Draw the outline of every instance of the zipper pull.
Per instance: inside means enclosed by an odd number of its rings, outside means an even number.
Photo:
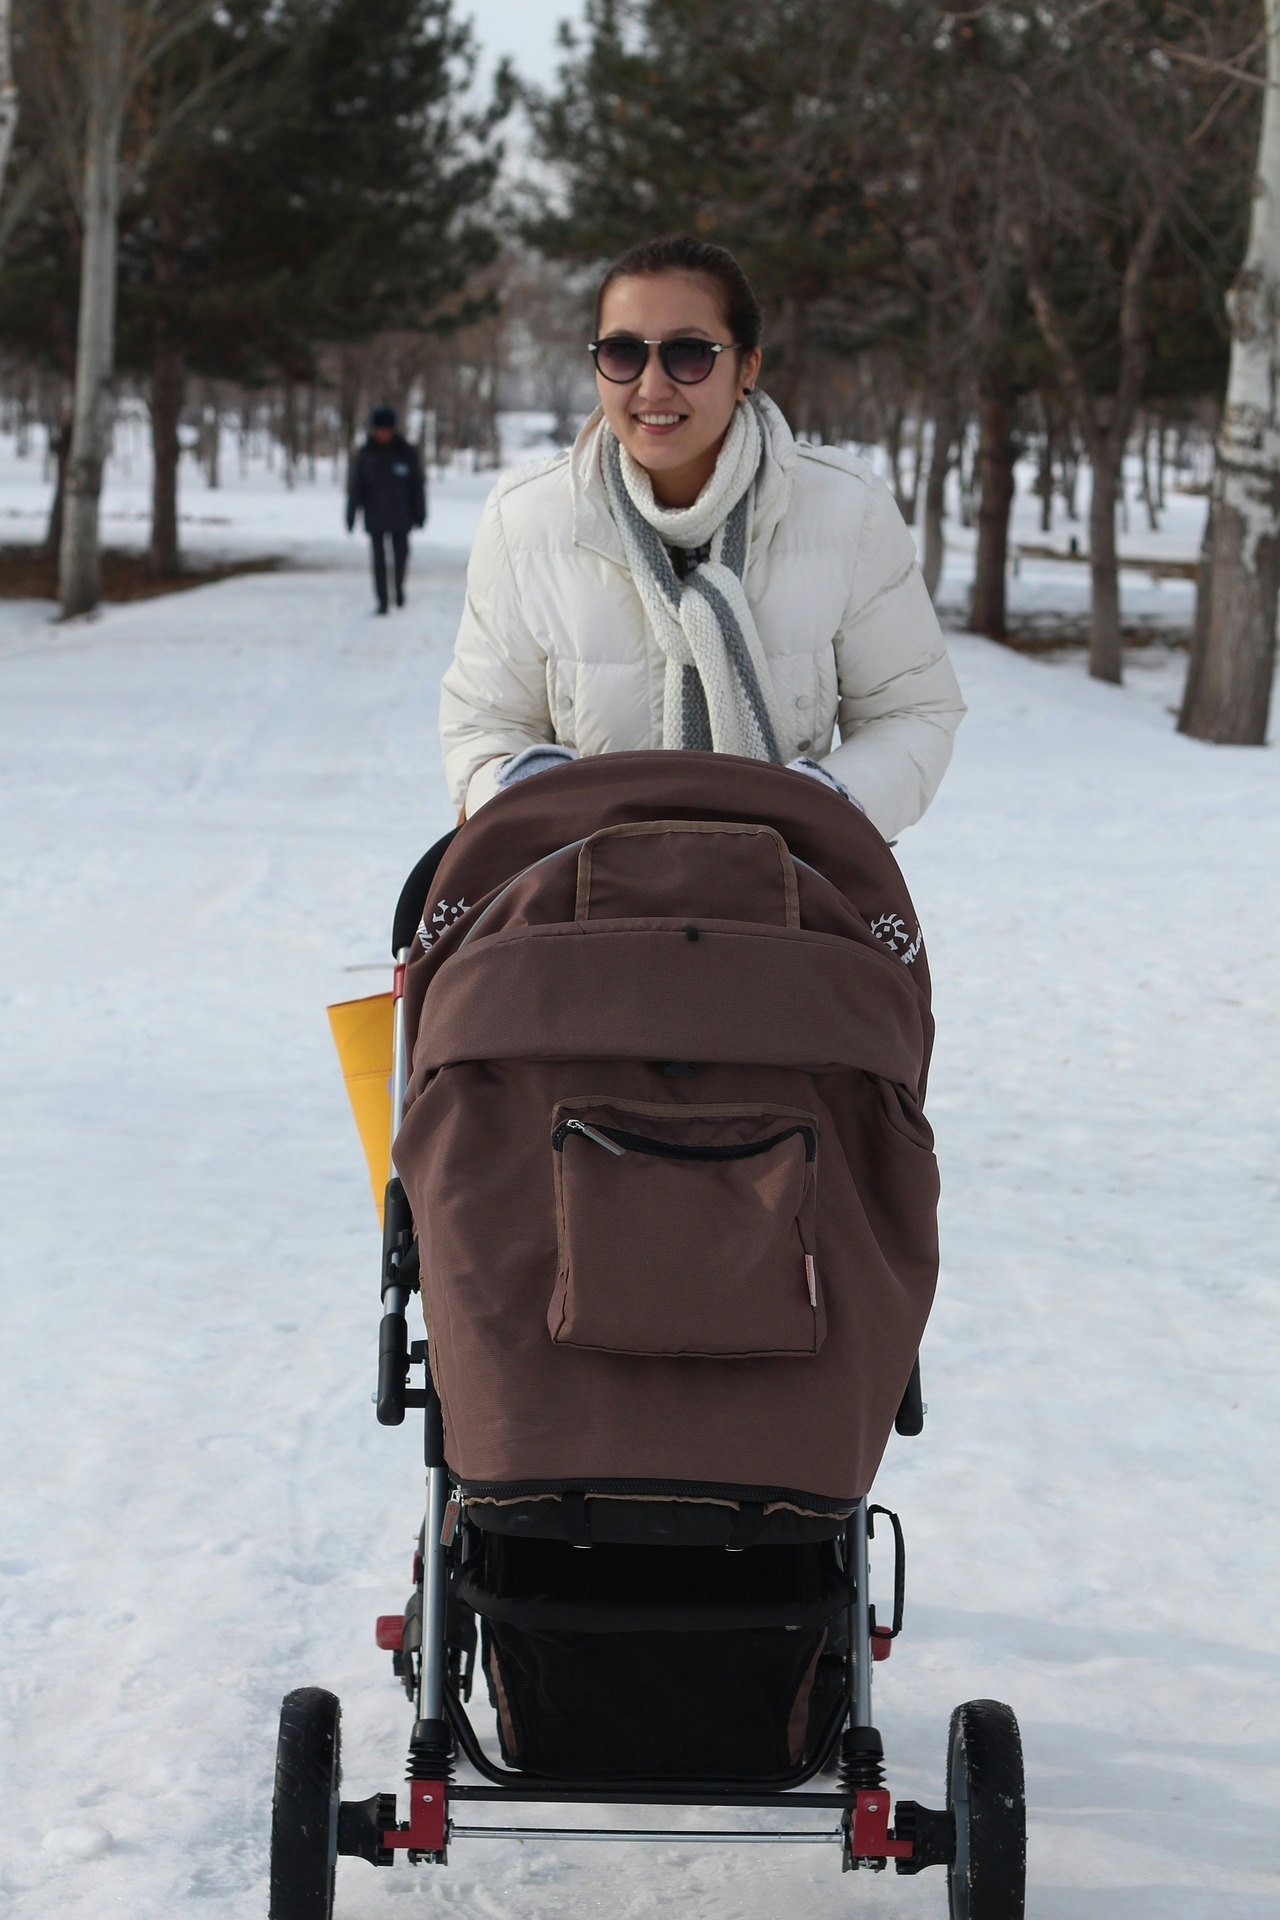
[[[455,1486],[450,1494],[442,1524],[440,1543],[445,1549],[450,1546],[462,1513],[463,1502],[459,1487]]]
[[[566,1124],[566,1130],[576,1132],[621,1158],[627,1150],[590,1125],[577,1119],[570,1119]]]
[[[805,1268],[810,1306],[816,1313],[817,1303],[817,1289],[815,1261],[813,1255],[805,1254]]]

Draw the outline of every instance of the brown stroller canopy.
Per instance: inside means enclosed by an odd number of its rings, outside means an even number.
[[[577,1489],[600,1499],[754,1500],[801,1513],[848,1506],[869,1488],[914,1361],[936,1281],[936,1167],[922,1105],[932,1033],[926,956],[906,887],[886,843],[860,813],[816,782],[781,768],[723,755],[658,752],[601,756],[539,775],[502,793],[461,829],[441,860],[407,973],[405,1000],[412,1075],[395,1154],[420,1237],[424,1305],[451,1466],[470,1502],[552,1500]]]

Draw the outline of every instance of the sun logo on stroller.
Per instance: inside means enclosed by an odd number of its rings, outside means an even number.
[[[878,917],[870,923],[870,930],[875,938],[906,965],[911,965],[922,950],[923,942],[922,930],[918,926],[913,940],[908,933],[906,925],[899,916],[886,913]]]
[[[425,912],[418,930],[418,938],[424,950],[429,949],[434,942],[468,911],[468,904],[464,899],[452,904],[443,899],[435,903],[429,924]]]

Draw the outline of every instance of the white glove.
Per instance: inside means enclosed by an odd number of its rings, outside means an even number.
[[[797,771],[817,780],[839,796],[853,805],[865,815],[866,809],[862,804],[825,765],[808,756],[801,756],[788,763],[788,770]]]
[[[500,791],[521,780],[556,766],[576,760],[579,756],[576,749],[553,743],[537,743],[503,759],[494,776],[495,784]]]

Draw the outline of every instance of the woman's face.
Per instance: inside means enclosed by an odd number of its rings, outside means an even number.
[[[604,415],[621,443],[650,476],[656,497],[665,505],[691,505],[711,475],[737,402],[755,381],[760,363],[760,349],[718,354],[711,375],[696,385],[683,385],[671,380],[652,347],[644,370],[635,381],[621,385],[595,376]],[[621,278],[607,288],[600,313],[600,338],[619,333],[650,340],[696,336],[727,345],[732,340],[716,287],[698,275],[674,271]]]

